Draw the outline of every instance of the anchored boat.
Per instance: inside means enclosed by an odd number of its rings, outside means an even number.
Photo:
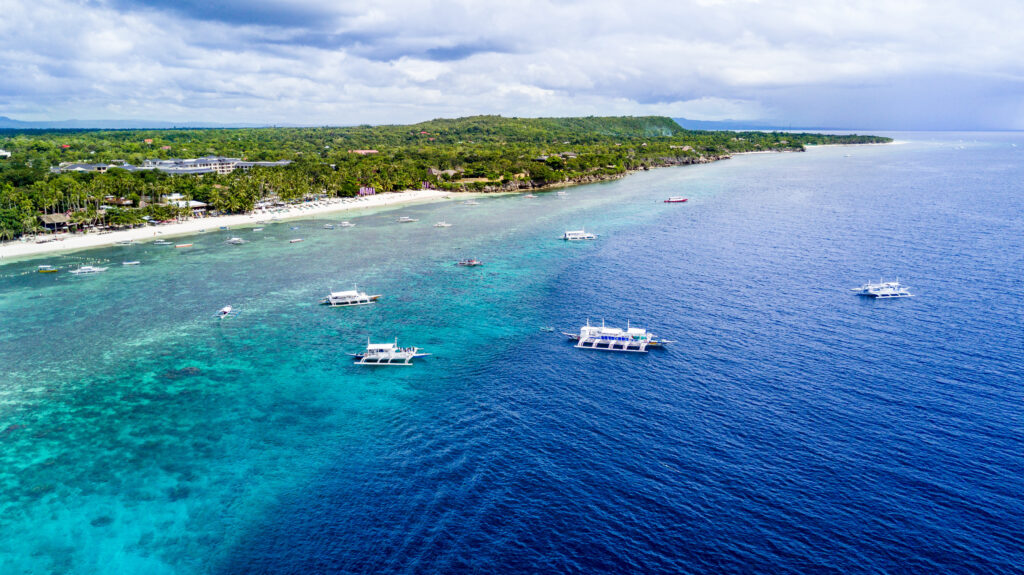
[[[660,347],[673,342],[661,339],[644,329],[630,327],[628,323],[626,329],[606,327],[603,320],[601,326],[592,326],[588,319],[586,325],[580,328],[580,334],[562,332],[572,340],[577,342],[575,348],[594,349],[609,351],[636,352],[645,353],[651,347]]]
[[[900,284],[897,277],[897,281],[889,282],[885,282],[881,280],[877,283],[867,283],[860,287],[850,289],[860,296],[882,299],[905,297],[914,297],[908,290]]]
[[[417,347],[410,347],[402,348],[397,346],[397,337],[393,343],[370,343],[368,338],[366,352],[348,355],[353,356],[357,365],[411,365],[414,358],[423,357],[431,355],[427,353],[421,353]]]
[[[457,266],[468,267],[473,267],[482,266],[484,262],[474,259],[465,259],[456,263]]]
[[[672,196],[674,197],[669,197],[668,199],[664,200],[664,203],[683,203],[688,201],[688,199],[684,197],[676,196]]]
[[[406,216],[402,216],[398,218],[397,223],[412,223],[417,222],[420,220]]]
[[[74,270],[70,270],[69,273],[77,275],[84,275],[100,273],[105,271],[109,268],[103,267],[86,266],[82,266],[79,268]]]
[[[55,268],[51,265],[46,264],[38,266],[38,273],[55,273],[59,270]]]
[[[568,241],[593,240],[597,240],[597,235],[593,233],[587,232],[583,229],[578,230],[569,230],[565,231],[561,239]]]
[[[321,303],[333,307],[364,305],[375,303],[381,296],[381,294],[371,295],[358,291],[357,287],[353,286],[354,290],[350,290],[330,293],[327,297],[320,301]]]

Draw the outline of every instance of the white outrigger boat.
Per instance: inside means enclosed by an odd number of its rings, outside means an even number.
[[[237,237],[233,237],[225,241],[225,243],[233,245],[240,245],[245,243],[245,241],[241,238]]]
[[[227,318],[233,313],[233,309],[231,305],[229,305],[222,308],[217,312],[216,317],[221,320]]]
[[[433,227],[438,228],[447,228],[452,226],[453,225],[444,221],[440,221],[436,223],[435,223]]]
[[[339,225],[342,227],[354,227],[357,225],[348,221],[342,221]]]
[[[569,230],[565,231],[561,239],[568,241],[595,240],[597,239],[597,235],[591,232],[587,232],[582,228],[579,230]]]
[[[857,295],[881,299],[905,297],[914,297],[908,290],[900,284],[897,277],[897,281],[889,282],[885,282],[881,280],[877,283],[867,283],[857,288],[851,288]]]
[[[402,216],[398,218],[397,223],[412,223],[417,222],[420,220],[406,216]]]
[[[631,328],[627,322],[627,329],[606,327],[603,320],[601,326],[592,326],[588,318],[586,326],[581,327],[579,334],[561,332],[572,340],[577,342],[574,347],[584,349],[595,349],[609,351],[636,352],[645,353],[651,347],[661,347],[673,341],[660,339],[653,334],[641,328]]]
[[[159,239],[155,241],[154,240],[153,245],[172,245],[172,242],[166,240],[160,239]]]
[[[109,268],[106,267],[82,266],[79,268],[74,270],[70,270],[69,273],[77,275],[83,275],[94,274],[104,272]]]
[[[353,286],[353,290],[342,291],[338,292],[332,292],[325,298],[320,303],[333,307],[364,305],[375,303],[381,296],[381,294],[371,295],[358,291],[357,287]]]
[[[326,229],[331,230],[335,229],[335,226],[333,224],[327,223],[329,224],[324,224],[323,228]]]
[[[141,261],[125,261],[121,263],[124,266],[133,266],[140,265]]]
[[[415,347],[400,348],[397,344],[397,337],[394,343],[371,343],[367,338],[367,350],[362,353],[352,354],[357,365],[411,365],[414,358],[428,356],[428,353],[420,353],[419,348]]]

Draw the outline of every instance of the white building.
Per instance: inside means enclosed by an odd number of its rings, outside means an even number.
[[[6,150],[0,149],[0,158],[10,158],[12,154]]]

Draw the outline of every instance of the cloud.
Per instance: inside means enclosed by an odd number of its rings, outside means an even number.
[[[479,113],[531,116],[582,114],[663,114],[705,119],[767,120],[802,125],[941,128],[947,126],[1023,128],[1021,114],[1024,41],[1024,7],[1017,2],[909,1],[897,3],[868,0],[804,3],[747,0],[631,1],[418,2],[394,0],[343,6],[317,1],[143,1],[0,0],[0,113],[26,119],[105,118],[327,124],[388,123]]]

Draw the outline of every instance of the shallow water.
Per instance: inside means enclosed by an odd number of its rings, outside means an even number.
[[[145,244],[95,250],[0,266],[0,573],[228,573],[526,571],[643,572],[1012,572],[1024,559],[1022,396],[1024,261],[1024,136],[1000,134],[902,134],[903,145],[814,149],[804,154],[751,155],[709,165],[657,170],[533,199],[511,196],[482,199],[479,206],[430,204],[344,217],[359,226],[324,230],[328,218],[198,235],[189,251]],[[543,325],[573,332],[588,318],[645,326],[677,343],[651,354],[626,355],[577,350]],[[359,368],[346,357],[369,338],[423,347],[434,355],[412,367]],[[869,279],[898,276],[918,297],[880,302],[858,299],[847,290]],[[384,296],[377,306],[332,309],[316,305],[321,296],[353,284]],[[68,266],[110,262],[110,271],[93,277],[32,273],[40,262]],[[596,242],[558,242],[563,230],[583,226],[602,235]],[[470,256],[486,262],[482,268],[460,269],[452,263]],[[211,316],[229,303],[239,314],[221,322]],[[237,247],[222,242],[240,233],[250,242]],[[400,214],[421,219],[416,224],[394,224]],[[683,193],[687,205],[660,202]]]

